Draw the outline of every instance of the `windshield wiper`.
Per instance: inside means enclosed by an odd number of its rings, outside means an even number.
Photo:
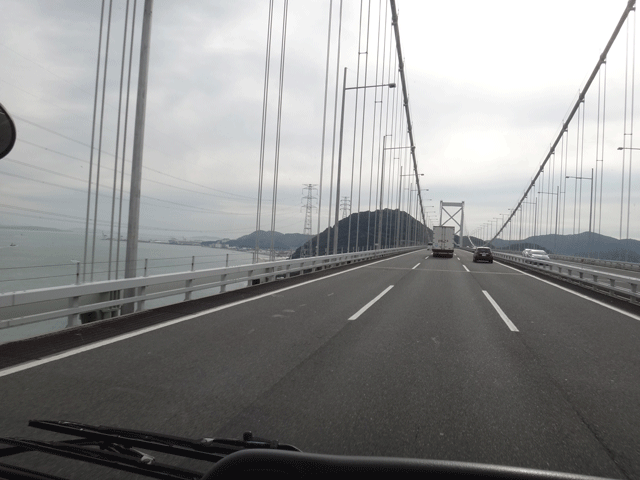
[[[215,463],[230,454],[240,450],[257,448],[300,451],[295,447],[268,440],[256,438],[249,432],[244,433],[243,440],[210,438],[205,438],[197,440],[149,432],[104,426],[95,426],[75,422],[59,421],[43,421],[31,420],[29,426],[58,433],[80,437],[71,440],[59,441],[41,441],[17,438],[0,438],[0,442],[12,446],[0,450],[0,458],[31,451],[35,451],[87,462],[158,479],[201,479],[203,473],[177,467],[157,462],[154,456],[137,449],[144,449],[176,456]],[[34,471],[0,463],[0,475],[9,479],[26,478],[37,480],[64,480]]]

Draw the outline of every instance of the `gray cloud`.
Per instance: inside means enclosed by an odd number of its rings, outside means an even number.
[[[482,223],[513,206],[541,162],[579,88],[596,60],[626,2],[619,0],[577,9],[577,2],[537,2],[534,6],[509,2],[431,2],[399,0],[400,26],[407,71],[419,169],[432,202],[466,200],[469,223]],[[164,201],[147,199],[141,212],[143,226],[235,236],[254,229],[257,194],[267,3],[249,0],[230,2],[156,2],[153,21],[149,90],[145,142],[143,195]],[[4,2],[0,28],[4,33],[0,51],[0,99],[16,117],[20,139],[9,158],[23,163],[0,163],[4,204],[84,219],[86,208],[86,186],[74,178],[87,178],[98,36],[99,2],[17,0]],[[285,74],[279,187],[278,228],[285,232],[301,232],[304,214],[299,210],[302,183],[319,183],[328,2],[291,1]],[[108,70],[101,178],[100,220],[109,219],[115,143],[125,0],[115,0]],[[271,179],[273,168],[281,6],[276,2],[272,59],[262,226],[270,224]],[[349,85],[356,84],[358,2],[345,2],[341,67],[349,67]],[[371,157],[377,162],[377,140],[372,153],[370,130],[373,124],[374,91],[367,91],[364,150],[360,152],[360,118],[357,124],[355,159],[357,172],[361,154],[364,160],[362,204],[368,206]],[[328,181],[332,148],[336,40],[332,46],[322,214],[328,215]],[[347,97],[342,194],[350,189],[355,91]],[[39,218],[23,217],[5,208],[1,224],[44,223],[48,226],[63,225],[64,218],[31,212]],[[610,93],[610,132],[618,132],[622,106],[618,94]],[[621,64],[619,51],[612,52],[608,82],[619,93]],[[368,82],[373,85],[377,4],[373,3]],[[587,115],[588,159],[593,148],[595,97],[589,97]],[[135,93],[131,97],[127,158],[133,145],[132,122],[135,109]],[[138,1],[136,40],[140,37],[142,0]],[[132,79],[135,92],[138,50],[136,43]],[[616,140],[607,142],[608,157],[615,156]],[[51,174],[33,167],[45,168],[68,176]],[[568,14],[581,16],[567,24]]]

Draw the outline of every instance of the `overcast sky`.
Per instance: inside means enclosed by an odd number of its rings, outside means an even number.
[[[626,0],[471,1],[397,0],[401,40],[405,59],[416,152],[426,210],[437,210],[440,200],[466,203],[465,218],[469,231],[514,207],[541,163],[624,10]],[[153,15],[142,185],[141,234],[143,238],[214,236],[236,238],[255,229],[268,6],[267,0],[156,2]],[[13,116],[19,130],[15,150],[0,163],[0,225],[38,225],[62,228],[83,228],[85,216],[100,16],[99,0],[4,0],[0,20],[0,100]],[[302,184],[319,184],[329,0],[290,0],[289,7],[283,99],[276,231],[303,232]],[[126,0],[114,0],[103,125],[98,230],[109,229],[125,5]],[[281,0],[275,6],[261,227],[270,229],[282,5]],[[624,35],[613,49],[608,66],[608,116],[605,157],[621,161],[616,149],[623,140]],[[355,91],[348,92],[342,196],[350,196],[352,158],[365,160],[359,209],[368,211],[372,136],[366,133],[363,150],[352,151]],[[340,0],[334,0],[321,217],[321,229],[327,226],[336,69],[337,9]],[[347,66],[349,87],[356,84],[360,1],[344,0],[340,72]],[[378,23],[379,0],[363,1],[365,14],[371,2],[368,55],[360,54],[362,86],[365,61],[368,56],[368,84],[374,84]],[[142,3],[138,0],[126,159],[131,157]],[[595,154],[588,149],[595,143],[597,95],[587,97],[584,175],[595,165]],[[606,194],[602,233],[617,236],[620,204],[620,191],[611,186],[610,200]],[[605,162],[605,179],[620,183],[620,164]],[[371,89],[365,104],[365,128],[370,130],[375,98]],[[356,212],[358,183],[356,176],[351,208]],[[632,236],[640,236],[638,222],[631,223]],[[583,198],[582,211],[588,210],[589,195]],[[387,42],[392,31],[387,17]],[[361,51],[365,51],[366,38],[363,32]],[[314,209],[313,233],[317,226]]]

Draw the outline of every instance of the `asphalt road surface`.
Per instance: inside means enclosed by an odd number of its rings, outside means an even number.
[[[472,263],[472,254],[457,249],[453,259],[430,257],[427,249],[358,267],[198,315],[129,338],[19,370],[0,370],[0,435],[52,438],[51,434],[35,432],[26,426],[28,419],[68,420],[153,431],[189,437],[238,437],[245,431],[295,445],[306,452],[425,458],[477,462],[571,472],[615,478],[640,478],[640,316],[637,307],[611,308],[614,301],[591,293],[580,294],[499,263]],[[56,475],[80,478],[85,471],[71,462],[31,455],[23,463]],[[109,472],[99,468],[93,478],[115,478]]]

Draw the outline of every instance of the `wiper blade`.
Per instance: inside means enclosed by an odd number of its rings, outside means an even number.
[[[177,455],[195,459],[215,462],[232,452],[218,451],[214,448],[208,449],[203,443],[189,439],[142,431],[122,429],[104,426],[94,426],[80,423],[64,421],[41,421],[33,420],[29,422],[29,426],[53,432],[76,436],[80,436],[93,441],[108,444],[116,443],[124,446],[144,448],[159,452]]]
[[[87,462],[154,478],[172,480],[192,480],[200,479],[204,473],[176,467],[157,462],[154,457],[139,449],[147,450],[189,459],[202,460],[214,463],[237,451],[247,449],[271,449],[293,451],[300,451],[293,446],[254,437],[249,431],[245,433],[242,440],[213,438],[192,439],[143,431],[104,426],[96,426],[76,422],[31,420],[28,425],[37,428],[80,438],[61,441],[42,441],[19,438],[0,438],[0,442],[12,446],[7,448],[0,448],[0,458],[31,451],[35,451]],[[9,479],[48,480],[62,480],[56,477],[0,463],[0,477]]]
[[[34,451],[52,454],[63,457],[82,461],[163,480],[197,480],[202,477],[202,473],[156,462],[153,457],[143,452],[139,452],[133,449],[114,445],[108,445],[92,442],[88,445],[83,445],[62,441],[41,441],[16,438],[6,438],[0,437],[0,442],[29,451]]]
[[[244,433],[242,440],[213,438],[204,438],[196,440],[152,432],[143,431],[104,426],[95,426],[76,422],[62,421],[50,421],[30,420],[29,426],[58,433],[79,436],[97,441],[110,442],[150,449],[154,451],[176,455],[194,459],[215,462],[236,451],[251,448],[272,448],[291,451],[300,451],[295,447],[274,441],[256,438],[249,432]]]
[[[0,478],[4,479],[13,480],[65,480],[63,478],[47,474],[16,466],[3,463],[0,463]],[[10,449],[3,449],[2,452]]]

